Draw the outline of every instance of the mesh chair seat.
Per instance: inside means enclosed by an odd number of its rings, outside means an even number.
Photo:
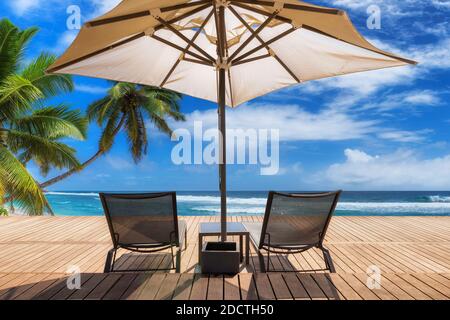
[[[265,214],[263,222],[248,222],[244,223],[254,246],[259,250],[263,249],[269,252],[282,253],[275,249],[290,250],[293,252],[301,252],[313,247],[317,247],[323,251],[327,268],[334,273],[334,268],[328,250],[323,247],[323,243],[326,232],[333,213],[336,207],[341,191],[334,192],[311,194],[289,194],[273,192],[269,193]]]
[[[263,224],[262,222],[246,222],[243,223],[250,235],[252,241],[260,246],[270,246],[288,250],[299,250],[311,247],[311,245],[305,244],[309,239],[305,237],[303,240],[300,233],[300,236],[297,229],[293,228],[287,223],[280,222],[272,225],[271,231],[273,234],[277,234],[277,244],[275,245],[268,242],[268,236],[262,243],[261,236]]]
[[[149,253],[171,248],[173,257],[173,247],[178,247],[177,258],[177,263],[180,249],[182,248],[186,237],[186,223],[183,221],[178,221],[176,201],[176,195],[173,191],[168,193],[124,194],[107,194],[101,193],[100,196],[107,220],[113,243],[113,248],[108,255],[105,267],[105,271],[113,271],[115,256],[118,248],[122,248],[133,251]],[[110,261],[111,267],[107,266]]]

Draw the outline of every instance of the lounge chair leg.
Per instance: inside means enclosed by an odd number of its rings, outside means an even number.
[[[172,269],[175,269],[176,268],[175,257],[173,247],[172,245],[170,248],[171,249],[172,263]]]
[[[106,260],[104,268],[104,273],[108,273],[112,271],[113,267],[113,261],[115,257],[116,249],[114,248],[108,251]]]
[[[180,273],[181,265],[181,249],[180,247],[177,251],[176,256],[176,273]]]
[[[329,250],[323,247],[321,249],[323,253],[324,259],[327,267],[330,271],[332,273],[336,273],[336,271],[330,254]]]

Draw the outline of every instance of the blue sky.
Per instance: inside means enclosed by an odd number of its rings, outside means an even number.
[[[419,66],[397,68],[316,81],[277,92],[245,104],[237,109],[228,111],[228,123],[246,124],[251,128],[273,127],[277,123],[282,123],[280,130],[280,172],[273,176],[261,176],[259,165],[233,165],[229,167],[228,180],[230,190],[320,190],[340,188],[347,190],[448,190],[450,186],[450,43],[450,0],[411,0],[407,1],[385,0],[330,0],[313,3],[346,9],[357,28],[366,38],[379,47],[418,61]],[[150,142],[149,154],[136,166],[128,155],[126,144],[122,135],[117,141],[112,151],[82,172],[52,187],[55,190],[218,190],[217,166],[197,165],[177,166],[172,163],[170,155],[175,143],[149,127]],[[67,6],[78,5],[85,20],[104,12],[119,2],[114,0],[5,0],[0,3],[1,17],[7,17],[20,27],[39,26],[41,30],[32,43],[27,54],[31,57],[41,51],[49,51],[60,55],[76,35],[76,31],[66,30]],[[109,84],[101,80],[76,77],[76,92],[56,98],[48,103],[64,102],[82,110],[93,101],[103,97]],[[187,122],[181,126],[190,127],[196,119],[214,127],[215,108],[214,104],[186,96],[182,102],[182,109],[187,115]],[[78,151],[79,158],[83,160],[95,153],[100,130],[92,124],[87,141],[69,141]],[[373,30],[366,28],[367,8],[374,3],[381,8],[381,29]],[[44,180],[32,164],[29,168],[40,182]],[[50,172],[50,178],[58,172]]]

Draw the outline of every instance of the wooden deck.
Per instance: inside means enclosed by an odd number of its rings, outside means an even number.
[[[214,276],[208,277],[198,273],[197,258],[197,231],[199,222],[217,221],[218,217],[182,217],[188,223],[188,249],[182,253],[182,274],[162,272],[102,274],[106,254],[111,245],[110,235],[103,217],[0,217],[0,299],[235,299],[371,299],[450,299],[450,217],[333,217],[326,239],[326,246],[330,249],[337,273],[333,274],[317,272],[288,272],[324,268],[324,263],[319,251],[310,250],[302,254],[290,255],[272,255],[270,267],[284,272],[260,273],[259,261],[253,247],[250,265],[242,269],[240,274],[233,277]],[[145,255],[120,252],[116,266],[124,270],[142,267],[166,267],[172,262],[169,252]],[[66,285],[67,273],[69,266],[77,266],[81,271],[81,290],[69,290]],[[377,289],[368,289],[367,284],[367,268],[376,265],[381,271],[381,280]],[[234,221],[260,221],[260,216],[230,217]]]

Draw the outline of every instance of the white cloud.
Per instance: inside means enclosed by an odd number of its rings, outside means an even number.
[[[440,98],[435,95],[430,91],[420,91],[422,92],[417,92],[406,95],[402,101],[417,105],[436,105],[440,103]]]
[[[31,10],[39,7],[40,5],[40,0],[14,0],[9,2],[9,4],[11,8],[16,15],[21,16],[25,14]]]
[[[398,67],[390,69],[385,69],[347,75],[327,79],[321,82],[325,89],[334,89],[351,90],[353,97],[356,93],[358,97],[365,97],[378,91],[379,89],[391,86],[410,83],[414,79],[416,72],[415,67],[405,66],[403,67]]]
[[[315,113],[308,112],[295,105],[247,104],[235,109],[227,111],[227,128],[232,129],[278,129],[280,132],[280,141],[325,140],[334,141],[364,138],[369,134],[377,131],[376,125],[377,121],[356,119],[345,113],[330,110],[326,110]],[[191,128],[195,121],[201,121],[203,126],[204,130],[217,127],[217,111],[214,109],[203,111],[195,111],[187,115],[187,121],[183,123],[172,123],[172,127],[176,128],[185,127]]]
[[[123,170],[132,168],[134,165],[134,164],[126,159],[125,159],[118,157],[109,155],[105,157],[107,163],[114,169],[119,170]]]
[[[367,154],[366,153],[356,149],[346,149],[344,152],[345,156],[347,157],[347,161],[351,163],[367,163],[372,160],[378,158],[378,156],[371,156]]]
[[[432,0],[432,4],[437,7],[439,8],[450,9],[450,0]]]
[[[78,33],[78,30],[67,30],[60,35],[52,51],[57,54],[60,54],[64,52],[72,43],[75,39]]]
[[[227,109],[227,129],[278,129],[280,134],[280,141],[292,142],[297,141],[340,141],[360,139],[365,139],[371,137],[402,143],[416,143],[423,142],[431,130],[426,129],[413,131],[400,130],[382,126],[381,120],[363,120],[350,114],[353,111],[333,109],[326,109],[315,113],[307,111],[295,105],[248,103],[236,109]],[[182,128],[188,129],[192,135],[194,122],[201,122],[203,131],[217,128],[217,111],[213,109],[202,111],[195,111],[186,115],[186,122],[175,122],[171,121],[170,126],[175,129]]]
[[[404,143],[416,143],[425,141],[425,137],[429,132],[430,134],[430,130],[411,131],[397,130],[387,130],[377,134],[377,137],[385,140],[389,140]]]
[[[441,40],[427,45],[415,46],[409,49],[411,53],[410,56],[411,58],[417,60],[419,63],[419,67],[427,69],[446,69],[450,68],[450,50],[447,49],[450,47],[450,38],[445,38]]]
[[[106,94],[109,89],[110,88],[105,87],[89,85],[82,84],[76,83],[75,86],[75,91],[92,94]]]
[[[92,17],[96,17],[104,14],[112,9],[116,6],[122,1],[120,0],[91,0],[93,7],[94,5],[95,10],[93,14],[92,13]]]
[[[329,166],[324,175],[321,179],[338,186],[350,188],[355,187],[363,187],[366,189],[401,189],[405,190],[432,189],[438,190],[450,188],[450,155],[434,158],[422,159],[414,152],[410,150],[400,150],[391,154],[387,154],[374,156],[360,150],[354,149],[345,149],[346,160],[342,163],[337,163]]]
[[[405,110],[410,111],[412,106],[413,107],[435,106],[440,104],[441,100],[438,93],[434,91],[428,90],[416,90],[412,91],[408,91],[396,94],[392,94],[385,96],[381,96],[364,105],[361,110],[366,110],[375,109],[380,112],[384,112],[389,111],[395,109],[401,109]]]

